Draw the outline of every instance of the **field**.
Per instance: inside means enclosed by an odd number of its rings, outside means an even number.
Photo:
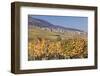
[[[75,34],[75,35],[70,32],[63,33],[59,32],[51,32],[47,30],[43,30],[40,28],[29,28],[28,31],[28,60],[47,60],[62,59],[71,59],[82,58],[86,58],[88,57],[87,48],[87,37],[82,35]]]

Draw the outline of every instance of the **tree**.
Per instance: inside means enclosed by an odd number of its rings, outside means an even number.
[[[62,40],[60,35],[57,36],[57,41],[61,41]]]

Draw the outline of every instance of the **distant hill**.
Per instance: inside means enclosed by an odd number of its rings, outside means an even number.
[[[50,32],[54,33],[52,35],[55,33],[57,34],[54,36],[58,36],[59,35],[63,37],[70,37],[79,36],[85,38],[87,37],[87,33],[81,30],[77,29],[64,27],[59,25],[55,25],[45,20],[34,18],[30,16],[28,18],[28,28],[31,29],[36,29],[36,27],[39,31],[38,32],[41,30],[40,34],[37,35],[39,35],[43,33],[41,32],[45,32],[44,34],[46,34],[46,32],[45,31],[47,31],[47,33],[51,34],[50,33]],[[35,30],[35,32],[36,32],[36,31]],[[43,30],[43,31],[42,31],[42,30]]]
[[[34,18],[30,16],[28,18],[28,23],[29,27],[33,27],[34,26],[42,28],[52,29],[56,30],[59,29],[57,30],[68,31],[66,30],[72,31],[85,32],[83,31],[78,29],[70,28],[65,27],[57,25],[52,25],[54,24],[50,23],[47,21],[40,19]]]

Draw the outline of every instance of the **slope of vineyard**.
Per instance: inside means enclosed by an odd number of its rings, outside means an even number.
[[[54,25],[51,23],[50,23],[47,21],[39,19],[33,18],[29,16],[28,19],[28,60],[45,60],[62,59],[71,59],[82,58],[86,58],[88,57],[87,44],[87,33],[83,31],[77,29],[64,27],[58,25]]]
[[[88,54],[87,53],[87,39],[85,38],[80,37],[82,36],[70,36],[70,34],[68,35],[66,34],[62,35],[61,33],[51,32],[44,30],[39,29],[41,28],[33,28],[28,30],[29,34],[28,33],[29,38],[28,43],[28,60],[44,60],[59,59],[66,59],[81,58],[87,58]]]

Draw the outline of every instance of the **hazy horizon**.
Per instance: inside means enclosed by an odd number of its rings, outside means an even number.
[[[78,29],[83,31],[86,32],[88,31],[88,17],[82,17],[68,16],[58,16],[44,15],[28,15],[34,18],[41,19],[47,21],[52,24],[61,26],[65,27]]]

